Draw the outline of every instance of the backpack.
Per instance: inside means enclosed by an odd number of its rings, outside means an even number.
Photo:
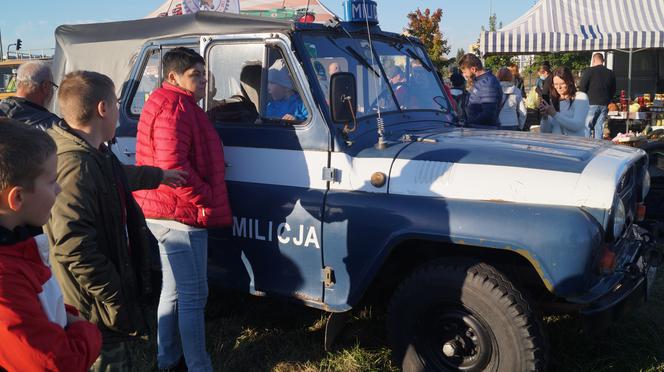
[[[510,96],[514,94],[511,93],[505,93],[504,96],[503,100],[499,108],[498,112],[500,113]],[[522,126],[520,124],[520,115],[519,111],[518,102],[515,108],[516,116],[517,119],[516,124],[517,125],[515,126],[522,130]],[[509,126],[512,127],[512,125]],[[501,125],[502,127],[502,122]]]

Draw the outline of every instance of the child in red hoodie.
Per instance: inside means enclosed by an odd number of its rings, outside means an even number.
[[[40,226],[46,223],[50,215],[50,210],[60,189],[56,181],[56,146],[52,139],[44,132],[9,119],[0,119],[0,370],[27,372],[36,371],[86,371],[97,358],[101,345],[101,335],[96,326],[79,317],[75,309],[65,306],[60,288],[49,267],[48,259],[49,249],[45,235],[31,237],[26,226]]]

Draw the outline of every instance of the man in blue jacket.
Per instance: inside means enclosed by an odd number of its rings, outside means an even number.
[[[500,125],[499,117],[503,96],[502,89],[498,80],[489,70],[485,70],[480,59],[476,55],[468,53],[464,55],[459,62],[459,68],[469,84],[468,94],[468,98],[466,102],[466,126],[470,127],[498,129]]]

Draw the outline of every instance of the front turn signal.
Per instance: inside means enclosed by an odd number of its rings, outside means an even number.
[[[646,214],[646,207],[644,203],[637,203],[636,214],[636,220],[637,222],[641,222],[645,220]]]
[[[599,270],[601,274],[609,274],[613,272],[615,268],[617,258],[615,253],[610,249],[608,245],[603,246],[599,262]]]

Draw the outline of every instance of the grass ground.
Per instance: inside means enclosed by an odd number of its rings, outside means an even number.
[[[383,328],[384,318],[368,307],[356,312],[338,340],[335,351],[328,353],[323,348],[325,317],[323,312],[301,306],[270,299],[252,297],[231,292],[214,291],[209,300],[207,315],[207,340],[215,370],[234,371],[312,372],[317,371],[397,371],[392,363]],[[611,329],[595,335],[586,335],[578,331],[578,322],[572,317],[550,317],[545,320],[551,343],[549,371],[664,371],[664,276],[660,272],[653,291],[654,296],[650,301],[615,324]],[[139,353],[139,371],[147,371],[153,363],[154,354],[147,345]]]

